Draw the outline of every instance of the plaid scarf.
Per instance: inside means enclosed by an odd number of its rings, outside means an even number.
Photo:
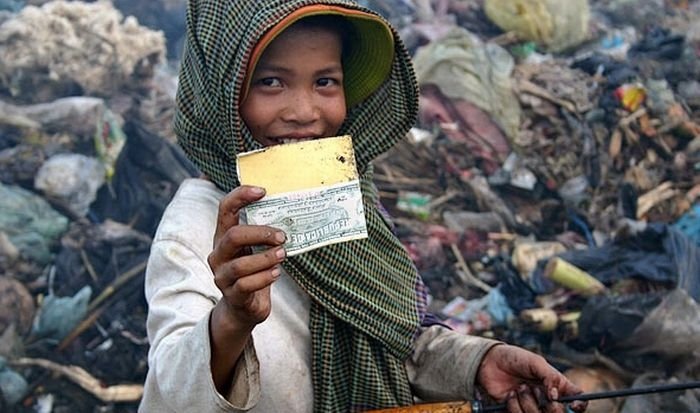
[[[345,412],[413,404],[404,363],[412,350],[412,343],[425,310],[422,282],[413,264],[378,208],[377,190],[372,183],[371,160],[391,147],[402,138],[413,124],[417,113],[417,86],[408,54],[395,31],[396,43],[394,63],[389,79],[369,98],[350,110],[339,134],[352,134],[360,173],[369,238],[329,246],[288,258],[284,264],[285,271],[312,297],[309,326],[312,339],[312,377],[314,389],[314,411],[319,412]],[[371,13],[350,0],[279,0],[259,1],[237,0],[189,0],[187,21],[187,35],[181,68],[175,125],[179,143],[198,167],[225,192],[240,185],[236,174],[236,154],[260,148],[244,124],[237,109],[249,57],[258,39],[285,16],[303,6],[322,3],[338,5]]]

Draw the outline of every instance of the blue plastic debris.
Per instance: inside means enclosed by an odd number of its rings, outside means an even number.
[[[672,226],[694,241],[696,244],[700,245],[700,204],[697,204],[674,224]]]
[[[18,403],[26,396],[29,387],[28,384],[23,376],[6,366],[6,360],[2,357],[0,357],[0,392],[6,403],[12,406]]]
[[[0,10],[3,10],[13,12],[17,12],[21,10],[25,5],[26,2],[23,0],[0,0]]]
[[[46,297],[40,310],[40,314],[34,328],[34,334],[42,338],[46,337],[59,341],[65,337],[82,321],[86,314],[92,291],[91,286],[85,286],[72,297],[58,297],[52,294]]]

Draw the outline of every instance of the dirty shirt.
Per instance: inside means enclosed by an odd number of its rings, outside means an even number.
[[[313,355],[311,372],[314,391],[314,412],[363,410],[411,404],[412,396],[404,365],[412,350],[412,344],[425,315],[426,301],[421,289],[422,281],[406,251],[376,207],[378,195],[372,181],[371,161],[402,139],[416,120],[418,104],[418,87],[408,53],[395,30],[391,30],[395,41],[390,71],[385,80],[370,95],[350,106],[338,134],[352,136],[359,176],[368,235],[366,239],[336,244],[287,258],[282,264],[285,271],[310,298],[309,323]],[[174,127],[180,145],[191,160],[221,191],[228,192],[239,185],[236,169],[236,154],[261,148],[241,118],[238,108],[245,93],[245,74],[252,70],[252,55],[261,38],[302,8],[313,5],[313,12],[324,6],[332,6],[382,18],[348,0],[229,1],[209,0],[190,0],[188,6],[187,35],[180,73]]]
[[[310,298],[286,273],[271,287],[272,311],[268,319],[254,329],[251,341],[244,351],[233,375],[230,394],[219,394],[214,385],[210,367],[210,347],[209,316],[222,295],[214,283],[214,276],[207,262],[215,232],[219,201],[225,194],[210,182],[199,179],[185,180],[166,211],[154,239],[146,275],[146,295],[149,306],[147,327],[151,347],[149,353],[149,371],[139,412],[145,413],[174,412],[313,412],[312,347],[309,323]],[[452,400],[468,400],[474,398],[474,380],[483,356],[496,342],[482,338],[462,335],[438,325],[422,328],[413,343],[413,352],[404,363],[415,401]]]

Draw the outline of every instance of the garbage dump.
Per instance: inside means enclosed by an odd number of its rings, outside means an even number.
[[[453,330],[510,342],[541,354],[587,392],[700,379],[700,90],[700,0],[624,0],[375,0],[359,2],[385,16],[396,26],[413,56],[421,92],[418,122],[405,139],[375,162],[375,182],[398,235],[429,288],[429,310]],[[186,5],[185,0],[128,1],[0,0],[0,387],[0,412],[136,412],[148,366],[143,278],[151,240],[166,205],[184,178],[199,175],[175,143],[172,122]],[[623,413],[655,411],[700,412],[700,390],[593,401],[587,411]]]

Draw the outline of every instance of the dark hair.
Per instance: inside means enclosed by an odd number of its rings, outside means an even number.
[[[354,26],[343,16],[331,14],[321,14],[304,17],[294,23],[291,27],[296,27],[310,29],[318,28],[327,30],[339,34],[341,41],[341,55],[343,63],[350,53],[356,34]]]

